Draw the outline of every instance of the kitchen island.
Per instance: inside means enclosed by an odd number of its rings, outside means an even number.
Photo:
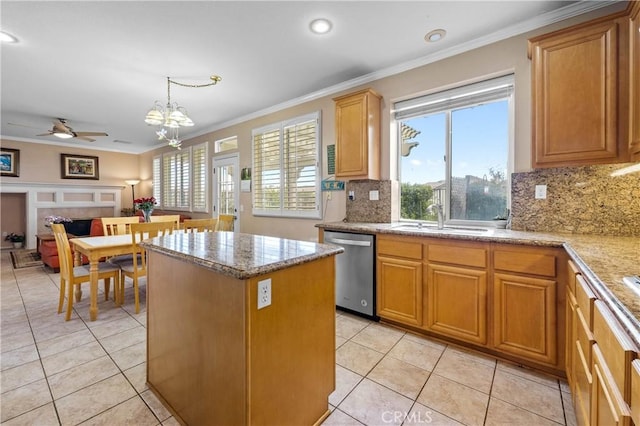
[[[328,414],[328,397],[335,387],[335,335],[334,256],[342,251],[341,247],[279,238],[227,232],[209,232],[192,234],[179,233],[146,241],[141,244],[148,252],[147,299],[147,384],[182,423],[189,424],[275,424],[319,424]]]

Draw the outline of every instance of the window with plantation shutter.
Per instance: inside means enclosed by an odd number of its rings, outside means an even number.
[[[153,196],[156,200],[157,205],[160,206],[162,205],[162,176],[161,172],[162,156],[154,156],[152,164],[153,182]]]
[[[253,215],[320,218],[320,161],[319,112],[252,130],[253,146],[253,166],[252,173]]]
[[[180,210],[190,208],[190,157],[191,149],[187,149],[172,153],[167,153],[162,155],[163,161],[162,170],[163,176],[162,201],[162,208]]]
[[[207,211],[207,180],[207,142],[199,145],[193,146],[192,151],[193,186],[192,184],[193,196],[192,211]]]

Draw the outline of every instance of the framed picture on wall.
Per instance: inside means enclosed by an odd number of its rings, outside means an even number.
[[[61,154],[61,177],[64,179],[88,179],[99,180],[99,168],[98,157],[68,154]]]
[[[0,175],[3,176],[15,177],[19,177],[20,151],[16,149],[4,148],[0,148]]]

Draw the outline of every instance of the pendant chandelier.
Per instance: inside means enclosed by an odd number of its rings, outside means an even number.
[[[210,78],[211,82],[206,84],[194,85],[181,83],[174,81],[167,77],[167,102],[165,107],[157,100],[153,106],[146,115],[145,119],[145,123],[156,126],[162,125],[162,128],[155,132],[159,140],[166,140],[169,146],[180,150],[182,141],[179,137],[179,127],[191,127],[195,124],[189,117],[186,109],[176,102],[172,103],[171,98],[170,89],[172,84],[184,87],[199,88],[215,85],[221,81],[221,77],[213,74]]]

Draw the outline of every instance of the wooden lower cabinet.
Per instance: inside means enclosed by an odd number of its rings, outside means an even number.
[[[377,263],[378,278],[377,295],[377,312],[380,317],[400,322],[408,325],[417,326],[422,325],[422,265],[421,261],[378,256]]]
[[[466,341],[483,345],[487,343],[487,271],[455,266],[428,264],[426,267],[426,293],[425,326],[430,331]]]
[[[521,357],[555,366],[557,359],[556,330],[556,281],[552,280],[501,273],[494,273],[494,346],[498,350]]]

